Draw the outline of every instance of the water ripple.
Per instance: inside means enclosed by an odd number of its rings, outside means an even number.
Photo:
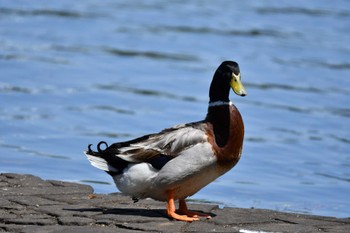
[[[97,110],[110,111],[122,114],[126,114],[131,115],[135,114],[135,112],[131,110],[128,110],[114,107],[112,106],[101,105],[97,106],[93,106],[92,108]]]
[[[271,7],[267,8],[263,7],[264,8],[258,8],[256,11],[261,14],[297,14],[301,15],[318,16],[334,15],[344,17],[348,17],[350,16],[350,12],[345,10],[339,10],[337,11],[325,9],[315,8],[311,9],[307,8],[295,7],[289,7],[275,8]]]
[[[0,60],[7,60],[26,61],[38,61],[48,63],[57,64],[61,64],[66,65],[71,63],[68,60],[60,58],[50,57],[36,56],[21,54],[8,54],[4,55],[0,54]]]
[[[71,87],[62,87],[58,89],[57,87],[53,86],[45,86],[25,87],[21,86],[2,83],[0,83],[0,94],[9,94],[13,93],[22,94],[42,94],[67,93],[67,94],[80,91],[80,89]]]
[[[101,138],[130,138],[135,135],[133,135],[125,133],[120,133],[104,132],[86,132],[81,134],[84,136],[91,136]]]
[[[0,93],[19,93],[30,94],[34,92],[32,89],[24,87],[8,85],[2,85],[0,82]]]
[[[226,29],[222,29],[206,27],[202,27],[186,26],[181,25],[179,26],[167,26],[149,27],[145,27],[141,29],[139,28],[135,30],[139,31],[140,30],[145,30],[154,33],[172,32],[179,33],[205,34],[223,35],[234,36],[257,37],[261,36],[276,37],[285,37],[298,36],[301,34],[297,32],[285,32],[269,29],[264,29],[256,28],[244,30],[234,29],[230,30]],[[132,29],[123,27],[118,30],[125,33],[135,29]]]
[[[319,88],[308,86],[305,87],[286,84],[270,83],[249,83],[249,82],[244,85],[248,88],[251,89],[253,88],[263,90],[280,90],[294,92],[313,93],[318,94],[335,93],[339,93],[343,94],[348,95],[350,94],[350,91],[346,89],[332,87],[328,88]]]
[[[66,156],[54,154],[46,153],[34,150],[32,150],[25,148],[21,146],[6,144],[2,143],[1,142],[0,147],[13,149],[19,152],[20,152],[37,156],[41,156],[50,158],[59,159],[70,159],[69,156]]]
[[[49,50],[50,49],[54,51],[63,52],[61,51],[68,52],[78,53],[87,54],[91,50],[86,47],[78,46],[73,46],[61,45],[53,44],[49,46]]]
[[[303,87],[285,84],[267,83],[247,83],[246,86],[250,88],[254,88],[264,90],[276,89],[279,90],[290,91],[294,92],[295,91],[313,93],[324,93],[325,91],[321,89],[313,87]]]
[[[309,66],[313,67],[313,66],[329,68],[330,69],[342,70],[345,69],[345,70],[350,69],[350,63],[348,62],[338,62],[338,63],[326,61],[310,59],[306,59],[290,60],[284,60],[280,58],[273,58],[274,61],[279,64],[288,65],[292,65],[290,64],[301,66]]]
[[[323,107],[319,108],[315,107],[315,108],[303,106],[295,106],[279,104],[262,102],[260,101],[245,101],[253,105],[257,106],[261,106],[272,109],[278,109],[287,110],[292,112],[309,114],[318,113],[326,113],[331,115],[335,115],[343,117],[349,117],[350,115],[350,109],[346,108],[339,108]]]
[[[328,178],[335,179],[341,181],[343,181],[350,182],[350,179],[346,178],[344,178],[337,176],[332,175],[324,173],[315,173],[315,175],[317,175]]]
[[[269,130],[279,132],[286,133],[298,136],[302,135],[302,133],[292,129],[282,128],[276,127],[272,127],[270,128],[269,129]]]
[[[91,184],[99,184],[106,185],[110,185],[113,183],[109,182],[94,180],[80,180],[79,182]]]
[[[350,144],[350,139],[349,138],[341,137],[338,135],[330,135],[328,136],[340,142]]]
[[[167,92],[158,91],[154,90],[143,89],[128,87],[122,86],[118,84],[99,84],[96,86],[98,89],[107,90],[118,91],[122,92],[126,92],[139,95],[148,96],[156,96],[163,97],[171,99],[183,100],[184,101],[195,102],[200,101],[195,98],[196,97],[190,96],[183,96],[177,95]]]
[[[267,139],[262,137],[246,137],[245,140],[250,142],[257,143],[266,143],[267,141]]]
[[[43,112],[45,113],[41,113],[36,110],[37,109],[24,108],[20,108],[13,110],[12,109],[10,113],[8,109],[6,109],[0,108],[0,119],[3,120],[15,120],[24,121],[41,120],[45,120],[52,119],[56,116]]]
[[[98,15],[90,13],[86,13],[78,12],[70,10],[47,9],[20,9],[4,8],[0,8],[0,14],[3,18],[4,15],[10,16],[8,15],[27,16],[44,16],[74,18],[96,18]]]
[[[141,51],[125,49],[114,48],[106,47],[105,47],[101,49],[101,50],[110,54],[118,56],[137,57],[143,57],[160,60],[166,59],[167,60],[172,60],[193,61],[199,61],[198,57],[192,55],[182,54],[166,53],[162,52],[150,51]]]
[[[120,114],[133,115],[135,114],[135,112],[131,110],[127,109],[118,108],[111,106],[102,105],[99,105],[95,106],[70,106],[65,108],[66,111],[81,112],[91,112],[92,110],[103,111],[108,111]]]

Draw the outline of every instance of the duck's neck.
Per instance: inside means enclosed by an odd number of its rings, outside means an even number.
[[[206,121],[210,122],[212,124],[215,137],[216,144],[220,147],[224,147],[227,143],[230,135],[229,136],[230,126],[230,105],[233,103],[227,102],[223,102],[221,103],[217,102],[213,102],[209,104],[207,116],[206,117]]]
[[[227,143],[229,138],[230,122],[230,105],[233,105],[229,100],[230,85],[228,79],[225,78],[226,75],[221,72],[223,71],[217,70],[215,73],[209,89],[209,103],[208,112],[206,117],[206,121],[210,122],[212,124],[214,132],[216,144],[220,147],[224,147]]]
[[[228,82],[225,78],[222,78],[222,74],[219,73],[222,71],[216,71],[216,72],[211,83],[209,91],[209,103],[221,101],[222,102],[229,102],[229,98],[230,86]]]

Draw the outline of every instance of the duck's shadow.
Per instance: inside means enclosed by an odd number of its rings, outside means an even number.
[[[155,217],[166,217],[166,215],[164,209],[150,209],[130,208],[105,208],[91,207],[93,208],[88,208],[66,209],[64,210],[78,212],[82,213],[87,212],[94,212],[97,214],[101,214],[110,215],[108,214],[117,215],[125,215],[134,216]]]
[[[130,216],[134,216],[154,218],[163,218],[170,219],[167,215],[165,210],[163,209],[153,209],[131,208],[103,208],[93,207],[91,208],[82,208],[72,209],[74,208],[64,209],[64,210],[68,211],[72,211],[81,213],[88,212],[95,212],[97,216],[99,214],[106,215],[115,215]],[[215,217],[216,215],[212,213],[206,213],[202,211],[198,210],[194,210],[197,212],[201,213],[208,214],[212,217]]]

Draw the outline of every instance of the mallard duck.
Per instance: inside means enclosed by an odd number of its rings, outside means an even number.
[[[205,119],[201,121],[178,125],[165,129],[158,133],[146,135],[129,141],[118,142],[108,146],[106,142],[102,141],[97,145],[97,151],[93,151],[90,144],[85,154],[93,166],[103,170],[112,176],[117,188],[123,193],[129,195],[135,200],[149,198],[167,202],[167,213],[170,218],[189,222],[199,220],[198,216],[211,217],[207,214],[188,211],[185,199],[194,194],[214,180],[234,167],[241,157],[244,134],[244,126],[240,112],[229,100],[229,94],[231,87],[238,96],[245,96],[246,92],[241,82],[240,70],[238,64],[232,61],[224,61],[217,69],[214,75],[210,86],[208,111]],[[174,200],[179,200],[179,208],[177,213]]]

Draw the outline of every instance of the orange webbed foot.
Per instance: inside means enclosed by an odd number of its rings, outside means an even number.
[[[167,192],[168,196],[167,205],[167,213],[169,217],[176,220],[181,221],[191,222],[199,220],[198,216],[196,215],[188,215],[186,214],[182,215],[175,213],[176,207],[175,209],[175,204],[174,200],[173,191],[171,190]]]
[[[188,210],[187,205],[184,199],[180,199],[179,202],[179,213],[182,214],[193,217],[199,217],[197,216],[208,218],[206,219],[210,219],[212,218],[211,215],[205,213],[192,211]]]

